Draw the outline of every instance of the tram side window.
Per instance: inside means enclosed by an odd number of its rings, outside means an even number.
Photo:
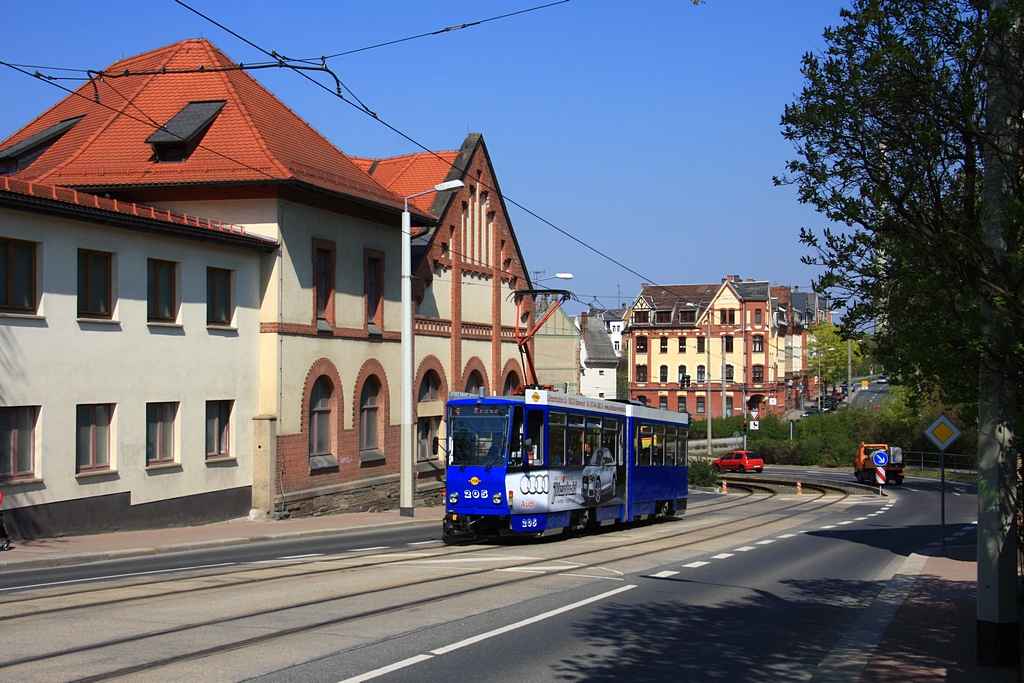
[[[567,417],[565,413],[551,412],[549,416],[549,467],[564,467],[566,462],[566,431]]]
[[[585,455],[585,464],[600,464],[592,460],[601,444],[601,429],[602,421],[600,417],[588,416],[587,420],[586,443],[584,451]]]
[[[684,429],[680,429],[677,444],[678,448],[677,455],[677,465],[684,466],[688,465],[688,430]]]
[[[622,455],[620,446],[621,442],[619,438],[620,424],[620,420],[613,418],[604,418],[602,436],[602,447],[607,448],[615,457],[617,463],[622,464]]]
[[[656,465],[660,466],[665,464],[665,435],[666,429],[665,425],[658,424],[654,426],[655,433],[654,446],[652,454],[652,465]]]
[[[638,437],[634,445],[636,456],[635,464],[639,466],[651,466],[651,451],[653,443],[653,425],[644,423],[640,425],[638,429]]]
[[[677,434],[676,427],[669,426],[666,431],[666,445],[665,466],[676,466]]]
[[[513,412],[513,417],[509,455],[509,466],[514,467],[522,467],[524,463],[523,436],[523,406],[515,406]]]
[[[545,461],[544,436],[544,415],[543,411],[537,410],[530,410],[527,416],[526,447],[527,459],[526,466],[543,466]]]
[[[568,466],[583,466],[583,455],[585,424],[585,416],[569,414],[569,418],[568,439],[567,443],[568,449]]]

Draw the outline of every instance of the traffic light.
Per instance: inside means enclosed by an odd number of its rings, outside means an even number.
[[[685,388],[689,387],[691,383],[691,379],[689,374],[684,374],[681,379],[681,385]]]

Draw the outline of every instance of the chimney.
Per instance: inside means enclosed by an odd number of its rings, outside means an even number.
[[[584,345],[587,345],[588,339],[588,311],[583,311],[581,315],[581,324],[582,340]]]

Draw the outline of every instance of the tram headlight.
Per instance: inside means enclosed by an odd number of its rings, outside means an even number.
[[[451,492],[448,496],[448,500],[449,504],[454,505],[458,503],[459,497],[457,492]]]
[[[502,504],[502,494],[499,492],[493,494],[492,499],[493,504],[498,505]]]

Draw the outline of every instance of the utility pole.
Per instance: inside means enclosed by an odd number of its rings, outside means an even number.
[[[982,294],[981,310],[985,321],[984,336],[988,342],[981,356],[979,384],[977,595],[977,657],[979,665],[1008,668],[1019,666],[1019,637],[1017,595],[1016,453],[1014,447],[1014,420],[1017,410],[1015,371],[1010,353],[1001,359],[999,350],[1016,331],[1007,331],[997,318],[990,295]],[[984,156],[984,198],[988,209],[982,224],[985,242],[990,250],[995,269],[1008,269],[1005,208],[1017,170],[1012,162],[1020,157],[1019,143],[1020,93],[1016,84],[1008,82],[1007,75],[1016,73],[1021,58],[1013,47],[1020,18],[1016,19],[1002,35],[989,35],[988,55],[990,59],[986,113],[988,143]],[[993,0],[989,17],[1005,7],[1005,0]]]

